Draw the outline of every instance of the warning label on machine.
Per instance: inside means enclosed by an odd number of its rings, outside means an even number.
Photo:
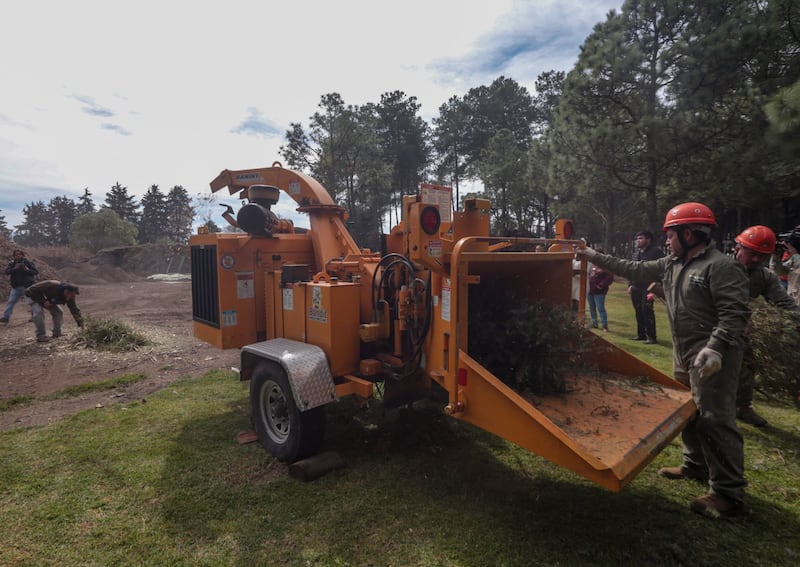
[[[438,205],[441,221],[447,223],[451,222],[452,216],[452,188],[445,186],[424,183],[420,185],[420,192],[421,202],[427,204]]]
[[[293,288],[285,288],[282,290],[283,304],[283,309],[286,311],[293,311]]]
[[[237,299],[250,299],[254,298],[254,272],[236,272],[237,286]]]
[[[222,310],[222,327],[229,327],[236,326],[238,323],[237,314],[237,310]]]
[[[442,320],[450,322],[451,318],[451,283],[449,278],[444,280],[442,287],[441,296],[442,297],[441,304],[441,316]]]
[[[311,307],[309,310],[309,320],[315,321],[323,323],[327,323],[327,311],[323,308],[322,301],[322,290],[316,287],[312,289],[312,302]]]

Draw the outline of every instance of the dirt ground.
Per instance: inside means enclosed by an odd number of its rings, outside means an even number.
[[[77,301],[84,315],[99,318],[114,318],[124,322],[146,335],[152,344],[136,352],[118,353],[97,351],[75,345],[75,336],[78,329],[68,310],[64,314],[64,336],[46,343],[36,343],[27,305],[18,302],[9,324],[0,324],[0,400],[5,401],[24,396],[34,397],[35,401],[0,412],[0,430],[43,425],[82,410],[117,403],[124,403],[147,396],[181,377],[198,376],[212,369],[227,369],[238,364],[238,349],[222,351],[198,340],[192,335],[191,288],[189,280],[173,282],[141,279],[134,281],[82,285]],[[117,389],[52,400],[42,399],[64,388],[87,382],[101,381],[132,373],[143,373],[147,378],[122,390]],[[45,314],[49,332],[51,322],[50,315]]]

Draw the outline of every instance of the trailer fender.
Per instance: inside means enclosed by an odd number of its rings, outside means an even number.
[[[325,353],[322,349],[314,345],[283,338],[278,338],[243,346],[241,354],[241,380],[249,379],[253,370],[261,360],[269,360],[280,364],[285,371],[291,386],[293,396],[299,410],[303,412],[338,400],[333,379]]]

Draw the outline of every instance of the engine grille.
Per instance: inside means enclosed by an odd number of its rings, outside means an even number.
[[[218,328],[220,327],[217,270],[217,247],[213,245],[191,246],[191,279],[193,320]]]

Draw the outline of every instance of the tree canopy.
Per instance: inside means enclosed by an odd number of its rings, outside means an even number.
[[[116,212],[107,207],[103,207],[98,212],[84,214],[77,218],[72,226],[70,246],[95,252],[104,248],[119,246],[127,246],[136,244],[137,229],[133,222],[120,218]]]
[[[162,242],[177,243],[186,243],[190,234],[195,213],[188,192],[181,186],[174,186],[166,196],[157,185],[152,185],[147,191],[139,204],[118,181],[109,189],[103,206],[97,212],[88,188],[84,188],[84,193],[77,201],[65,195],[53,198],[48,203],[37,201],[27,204],[23,209],[23,221],[15,227],[14,240],[24,246],[86,246],[95,250],[95,244],[85,237],[87,233],[108,230],[113,236],[101,236],[97,242],[113,242],[113,245]],[[91,216],[88,221],[82,217],[93,215],[105,210],[114,212],[117,218],[130,224],[119,225],[105,213],[101,217]],[[80,234],[74,235],[76,222],[83,219],[77,226]],[[0,231],[4,226],[0,221]]]

